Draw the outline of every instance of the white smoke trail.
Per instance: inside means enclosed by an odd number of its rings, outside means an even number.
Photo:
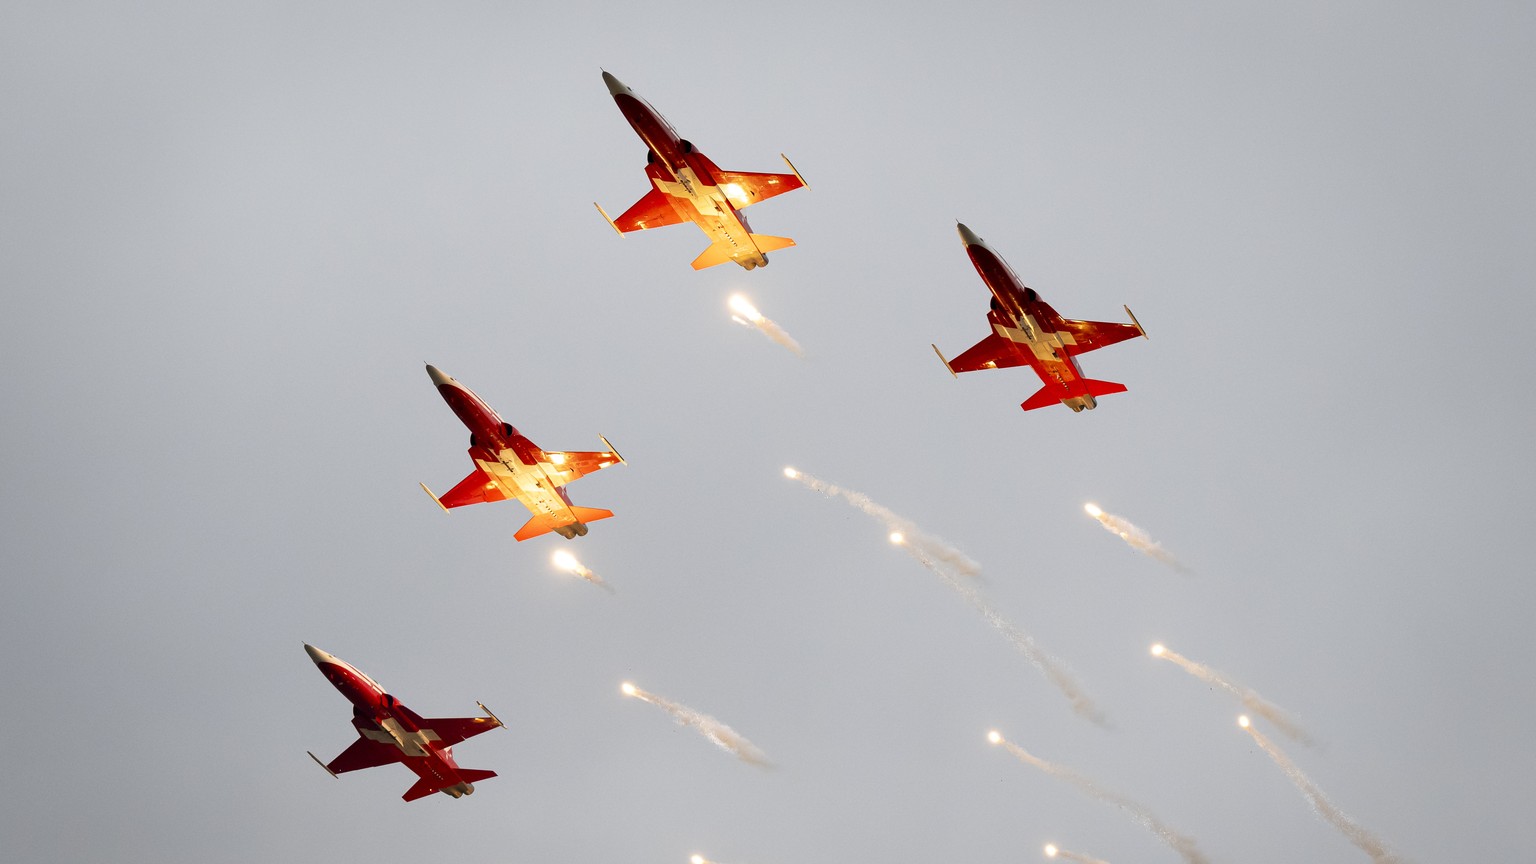
[[[912,521],[873,501],[863,493],[837,486],[792,468],[784,468],[784,475],[815,491],[831,497],[841,497],[856,508],[884,522],[890,531],[890,539],[957,592],[1014,645],[1018,651],[1067,697],[1076,713],[1097,724],[1104,725],[1104,717],[1060,661],[1041,649],[1029,635],[1001,617],[979,594],[966,577],[980,576],[980,565],[944,540],[921,531]]]
[[[744,326],[756,328],[771,340],[800,357],[804,357],[804,349],[780,325],[764,316],[741,293],[730,296],[728,304],[733,314],[731,319]]]
[[[1046,856],[1052,858],[1059,857],[1082,864],[1109,864],[1109,862],[1082,854],[1063,849],[1048,843],[1045,847]]]
[[[1244,728],[1298,788],[1317,814],[1336,828],[1351,842],[1367,854],[1375,864],[1401,864],[1402,859],[1388,849],[1383,841],[1362,827],[1342,811],[1272,742],[1252,725],[1247,716],[1239,717],[1239,725]]]
[[[603,589],[611,595],[615,593],[615,589],[592,570],[582,565],[574,555],[564,549],[553,552],[552,561],[556,567],[579,577]]]
[[[1133,548],[1169,566],[1178,572],[1188,575],[1193,572],[1164,549],[1142,529],[1123,518],[1106,512],[1093,503],[1084,505],[1085,511],[1111,533],[1115,534]]]
[[[1032,637],[1005,619],[990,606],[974,586],[937,566],[919,552],[909,549],[917,560],[942,579],[975,609],[998,631],[1069,700],[1075,713],[1101,726],[1106,724],[1103,714],[1087,695],[1083,688],[1072,676],[1063,663],[1038,646]],[[898,532],[892,532],[890,540],[897,545],[906,545],[905,537]]]
[[[624,682],[621,687],[623,693],[654,705],[667,712],[680,725],[694,728],[715,744],[743,761],[761,768],[772,768],[771,764],[765,754],[747,739],[719,720],[688,707],[643,690],[628,682]]]
[[[1069,782],[1091,797],[1120,809],[1136,822],[1156,835],[1190,864],[1209,864],[1209,860],[1197,848],[1194,840],[1171,829],[1145,807],[1125,797],[1102,788],[1095,781],[1066,767],[1039,758],[1003,738],[995,729],[987,734],[991,743],[1002,746],[1018,759],[1046,773]]]
[[[1153,656],[1170,660],[1200,680],[1223,689],[1237,697],[1245,708],[1269,721],[1289,739],[1307,746],[1313,746],[1315,742],[1307,732],[1280,708],[1264,699],[1251,689],[1240,686],[1209,667],[1191,660],[1160,644],[1154,644],[1151,649]]]
[[[884,522],[889,531],[903,535],[905,548],[922,563],[924,555],[929,561],[937,561],[953,572],[970,577],[979,576],[981,568],[979,564],[942,539],[921,531],[915,523],[874,502],[866,494],[831,484],[793,468],[784,468],[785,476],[798,481],[812,490],[830,497],[841,497],[856,508]]]

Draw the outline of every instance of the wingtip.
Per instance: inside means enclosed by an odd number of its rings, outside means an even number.
[[[1127,305],[1122,306],[1130,318],[1134,327],[1138,330],[1139,334],[1145,339],[1149,339],[1149,337],[1137,318]]]
[[[622,237],[625,233],[618,228],[616,224],[612,219],[600,205],[594,201],[594,205],[600,214],[615,232]]]
[[[476,704],[498,727],[505,728],[505,724],[488,708],[481,702],[477,701]]]
[[[810,190],[810,185],[787,156],[787,155],[781,152],[781,158],[791,170],[801,183],[803,188]]]
[[[306,751],[311,758],[334,779],[339,779],[337,773],[333,770],[310,751]]]
[[[952,378],[958,379],[958,377],[947,359],[937,347],[936,344],[931,343],[931,347],[944,365],[947,371],[951,374]]]
[[[627,466],[627,461],[608,440],[606,437],[600,434],[599,437],[609,452],[622,464]]]
[[[424,482],[419,482],[420,486],[423,490],[445,513],[450,511],[432,491],[428,488]]]

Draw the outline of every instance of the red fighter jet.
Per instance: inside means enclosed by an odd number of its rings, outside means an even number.
[[[602,77],[624,116],[648,147],[646,172],[654,188],[615,220],[610,218],[599,204],[596,208],[619,234],[692,221],[711,239],[712,245],[691,263],[695,270],[733,261],[748,270],[768,264],[766,253],[795,245],[791,238],[753,234],[740,209],[806,185],[792,163],[781,154],[793,174],[778,174],[723,171],[676,132],[661,114],[606,70]]]
[[[988,320],[994,332],[950,362],[936,346],[932,346],[953,376],[962,372],[1027,365],[1032,367],[1046,385],[1020,406],[1026,411],[1063,403],[1076,412],[1096,407],[1095,397],[1125,391],[1125,385],[1083,377],[1075,356],[1146,333],[1126,306],[1132,324],[1112,323],[1065,319],[1018,279],[1006,262],[962,223],[957,227],[971,261],[993,295]]]
[[[422,489],[446,511],[451,508],[515,498],[535,514],[514,536],[518,542],[553,531],[568,539],[588,534],[587,523],[613,516],[610,510],[573,506],[563,487],[572,481],[613,464],[625,462],[604,437],[598,436],[609,449],[602,451],[545,452],[503,420],[472,391],[429,364],[425,369],[447,403],[471,432],[469,454],[477,468],[439,499],[423,482]]]
[[[351,665],[306,643],[305,650],[331,683],[353,704],[353,723],[361,737],[327,765],[312,753],[308,754],[334,777],[342,773],[400,762],[421,778],[402,796],[407,803],[440,791],[456,799],[474,792],[473,782],[497,776],[494,771],[459,768],[452,756],[452,745],[503,725],[483,704],[477,703],[487,717],[424,719],[397,701],[377,683]]]

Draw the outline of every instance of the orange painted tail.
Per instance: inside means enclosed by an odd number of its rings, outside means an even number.
[[[571,527],[575,535],[584,535],[586,531],[586,523],[612,517],[612,511],[602,509],[582,507],[571,507],[570,512],[576,517],[574,522],[564,514],[548,515],[539,515],[532,518],[513,536],[519,542],[548,533]]]

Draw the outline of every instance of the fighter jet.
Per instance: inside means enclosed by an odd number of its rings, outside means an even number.
[[[1005,261],[962,223],[957,228],[971,261],[993,295],[988,320],[994,332],[950,362],[936,346],[932,347],[952,375],[962,372],[1027,365],[1032,367],[1046,385],[1020,406],[1025,412],[1062,402],[1076,412],[1096,407],[1096,397],[1127,390],[1123,384],[1084,378],[1075,356],[1146,333],[1128,307],[1124,307],[1132,323],[1126,324],[1064,319],[1032,289],[1025,287]]]
[[[483,704],[477,703],[487,717],[424,719],[403,705],[368,676],[342,660],[306,643],[303,647],[329,681],[354,705],[352,723],[361,736],[330,763],[322,763],[311,751],[309,755],[334,777],[342,773],[400,762],[421,778],[402,796],[407,803],[440,791],[456,799],[474,792],[473,782],[497,776],[494,771],[460,768],[454,760],[451,747],[463,740],[504,725]]]
[[[768,264],[766,253],[795,245],[791,238],[753,234],[741,209],[806,184],[792,163],[781,154],[791,174],[753,173],[723,171],[674,130],[661,114],[606,70],[602,77],[623,114],[648,148],[646,172],[654,188],[615,220],[609,217],[599,204],[595,207],[619,234],[692,221],[711,239],[711,245],[691,263],[695,270],[733,261],[748,270]]]
[[[426,371],[447,403],[471,432],[469,454],[476,466],[471,474],[439,498],[422,482],[421,487],[445,511],[456,507],[516,498],[535,515],[514,535],[518,542],[553,531],[568,539],[588,534],[587,523],[613,516],[610,510],[573,506],[563,487],[573,480],[624,460],[600,434],[607,451],[568,452],[544,451],[503,420],[472,391],[429,364]]]

